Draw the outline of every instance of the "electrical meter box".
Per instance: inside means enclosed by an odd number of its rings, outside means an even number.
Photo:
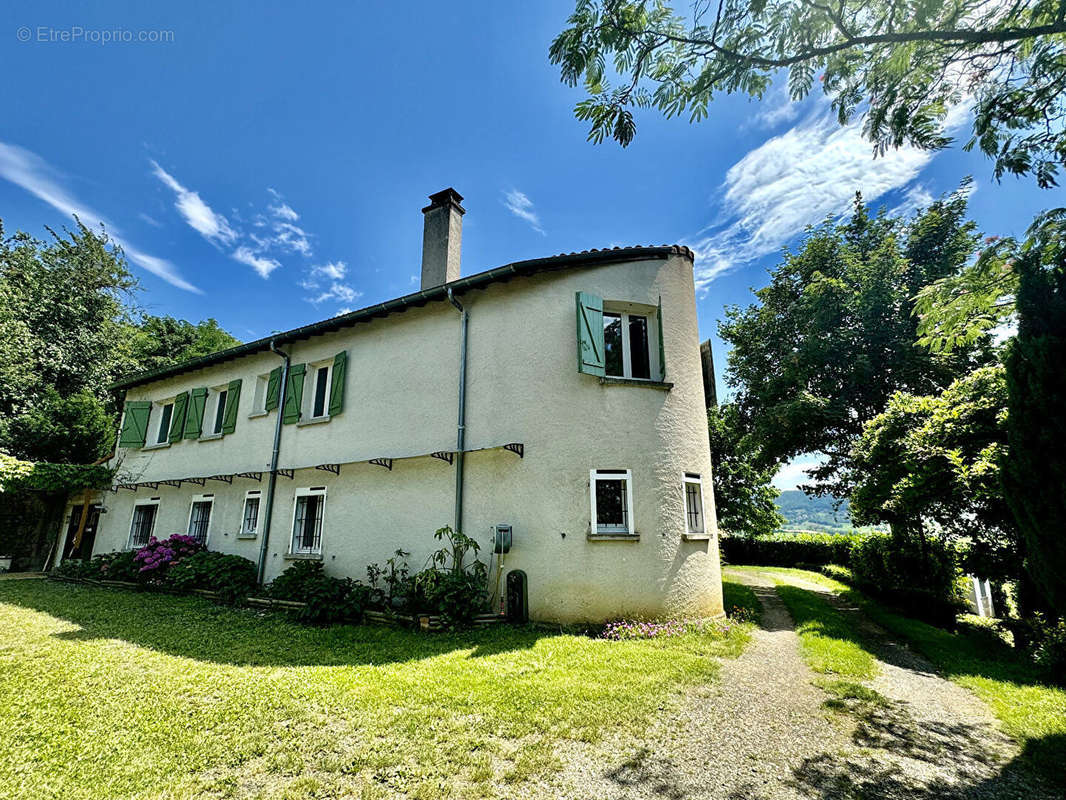
[[[512,542],[512,526],[508,524],[498,524],[494,526],[494,548],[493,552],[497,554],[505,554],[510,551]]]

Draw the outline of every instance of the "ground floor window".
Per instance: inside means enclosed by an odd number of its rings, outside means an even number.
[[[695,473],[685,473],[683,483],[685,499],[686,532],[692,534],[705,532],[704,509],[702,491],[702,480],[700,475]]]
[[[257,493],[246,496],[241,531],[242,535],[254,536],[257,532],[260,504],[260,497]]]
[[[158,502],[151,501],[135,505],[131,528],[129,544],[131,548],[140,548],[148,544],[149,540],[153,534],[158,506]]]
[[[312,489],[298,490],[295,500],[291,548],[292,553],[320,553],[326,489]]]
[[[630,470],[612,470],[605,469],[591,471],[590,485],[592,533],[617,533],[630,534],[634,532],[632,513],[632,478]]]
[[[190,511],[188,530],[188,535],[203,545],[207,543],[213,500],[214,499],[206,496],[198,496],[193,499]]]

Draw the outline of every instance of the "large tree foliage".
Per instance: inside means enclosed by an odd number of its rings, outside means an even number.
[[[972,135],[967,146],[976,146],[995,161],[995,175],[1033,173],[1041,186],[1052,186],[1066,155],[1066,1],[1042,0],[995,3],[984,0],[873,0],[723,0],[695,3],[683,14],[665,0],[579,0],[568,25],[551,44],[550,57],[570,86],[583,82],[588,97],[577,105],[576,116],[591,123],[590,139],[599,142],[609,135],[626,146],[636,133],[633,108],[654,107],[669,117],[687,112],[692,122],[706,117],[715,95],[741,93],[761,98],[779,70],[787,70],[790,98],[801,100],[819,83],[843,124],[860,112],[865,115],[864,132],[879,153],[905,143],[932,150],[948,145],[944,119],[953,107],[973,104]]]
[[[22,232],[6,238],[0,223],[0,448],[22,459],[53,462],[91,462],[106,455],[112,446],[116,397],[107,388],[121,376],[181,361],[239,343],[212,320],[198,324],[141,314],[132,301],[137,285],[121,251],[102,230],[91,230],[75,219],[75,229],[41,240]]]
[[[935,354],[916,345],[916,321],[911,296],[928,283],[962,270],[979,241],[972,223],[967,220],[964,190],[938,201],[909,221],[882,213],[872,217],[859,198],[851,218],[841,223],[829,221],[807,233],[801,245],[772,272],[769,285],[756,291],[757,303],[746,308],[729,307],[719,333],[731,346],[726,379],[737,388],[736,402],[759,444],[764,464],[779,463],[805,453],[824,452],[827,461],[812,474],[821,490],[842,498],[849,493],[845,472],[851,458],[851,447],[868,421],[884,410],[894,391],[921,395],[936,394],[981,362],[973,347]]]
[[[929,397],[894,393],[885,411],[868,422],[854,447],[849,472],[852,484],[851,513],[856,522],[888,522],[897,538],[909,538],[920,531],[967,543],[964,567],[973,574],[1000,579],[1015,579],[1022,569],[1018,532],[1002,491],[1000,469],[1007,452],[1007,389],[1003,366],[995,365],[978,369],[951,384],[944,392]]]
[[[1008,433],[1010,456],[1003,464],[1005,494],[1027,546],[1029,572],[1056,613],[1066,618],[1066,240],[1062,235],[1062,211],[1045,217],[1018,252],[1013,266],[1018,276],[1016,304],[1018,333],[1008,346],[1006,361],[1009,412]]]
[[[758,449],[749,434],[744,430],[742,418],[735,405],[727,404],[709,410],[708,417],[716,514],[719,529],[730,534],[753,536],[771,533],[786,521],[778,512],[775,501],[779,493],[771,484],[776,470],[759,462]]]

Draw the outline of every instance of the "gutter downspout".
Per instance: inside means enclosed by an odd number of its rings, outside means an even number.
[[[460,302],[454,297],[452,288],[448,287],[447,292],[448,299],[451,303],[461,314],[460,357],[458,403],[456,471],[455,506],[453,531],[458,532],[462,531],[465,434],[465,409],[467,354],[468,312]]]
[[[272,339],[269,344],[270,350],[284,359],[280,380],[276,422],[269,472],[267,492],[265,500],[265,511],[258,563],[257,574],[257,582],[261,585],[264,579],[265,567],[265,562],[271,525],[276,484],[282,426],[286,396],[287,380],[290,364],[290,355],[276,348],[276,340]]]

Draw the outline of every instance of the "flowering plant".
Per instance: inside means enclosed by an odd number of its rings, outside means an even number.
[[[723,637],[728,634],[732,627],[730,622],[702,619],[683,619],[649,620],[621,620],[608,623],[601,634],[601,638],[618,641],[673,637],[681,636],[692,633]]]
[[[160,540],[153,536],[149,540],[148,544],[139,550],[134,556],[134,561],[139,567],[138,572],[146,575],[150,573],[160,574],[170,566],[180,563],[182,559],[204,549],[196,539],[186,535],[176,534],[166,539]]]

